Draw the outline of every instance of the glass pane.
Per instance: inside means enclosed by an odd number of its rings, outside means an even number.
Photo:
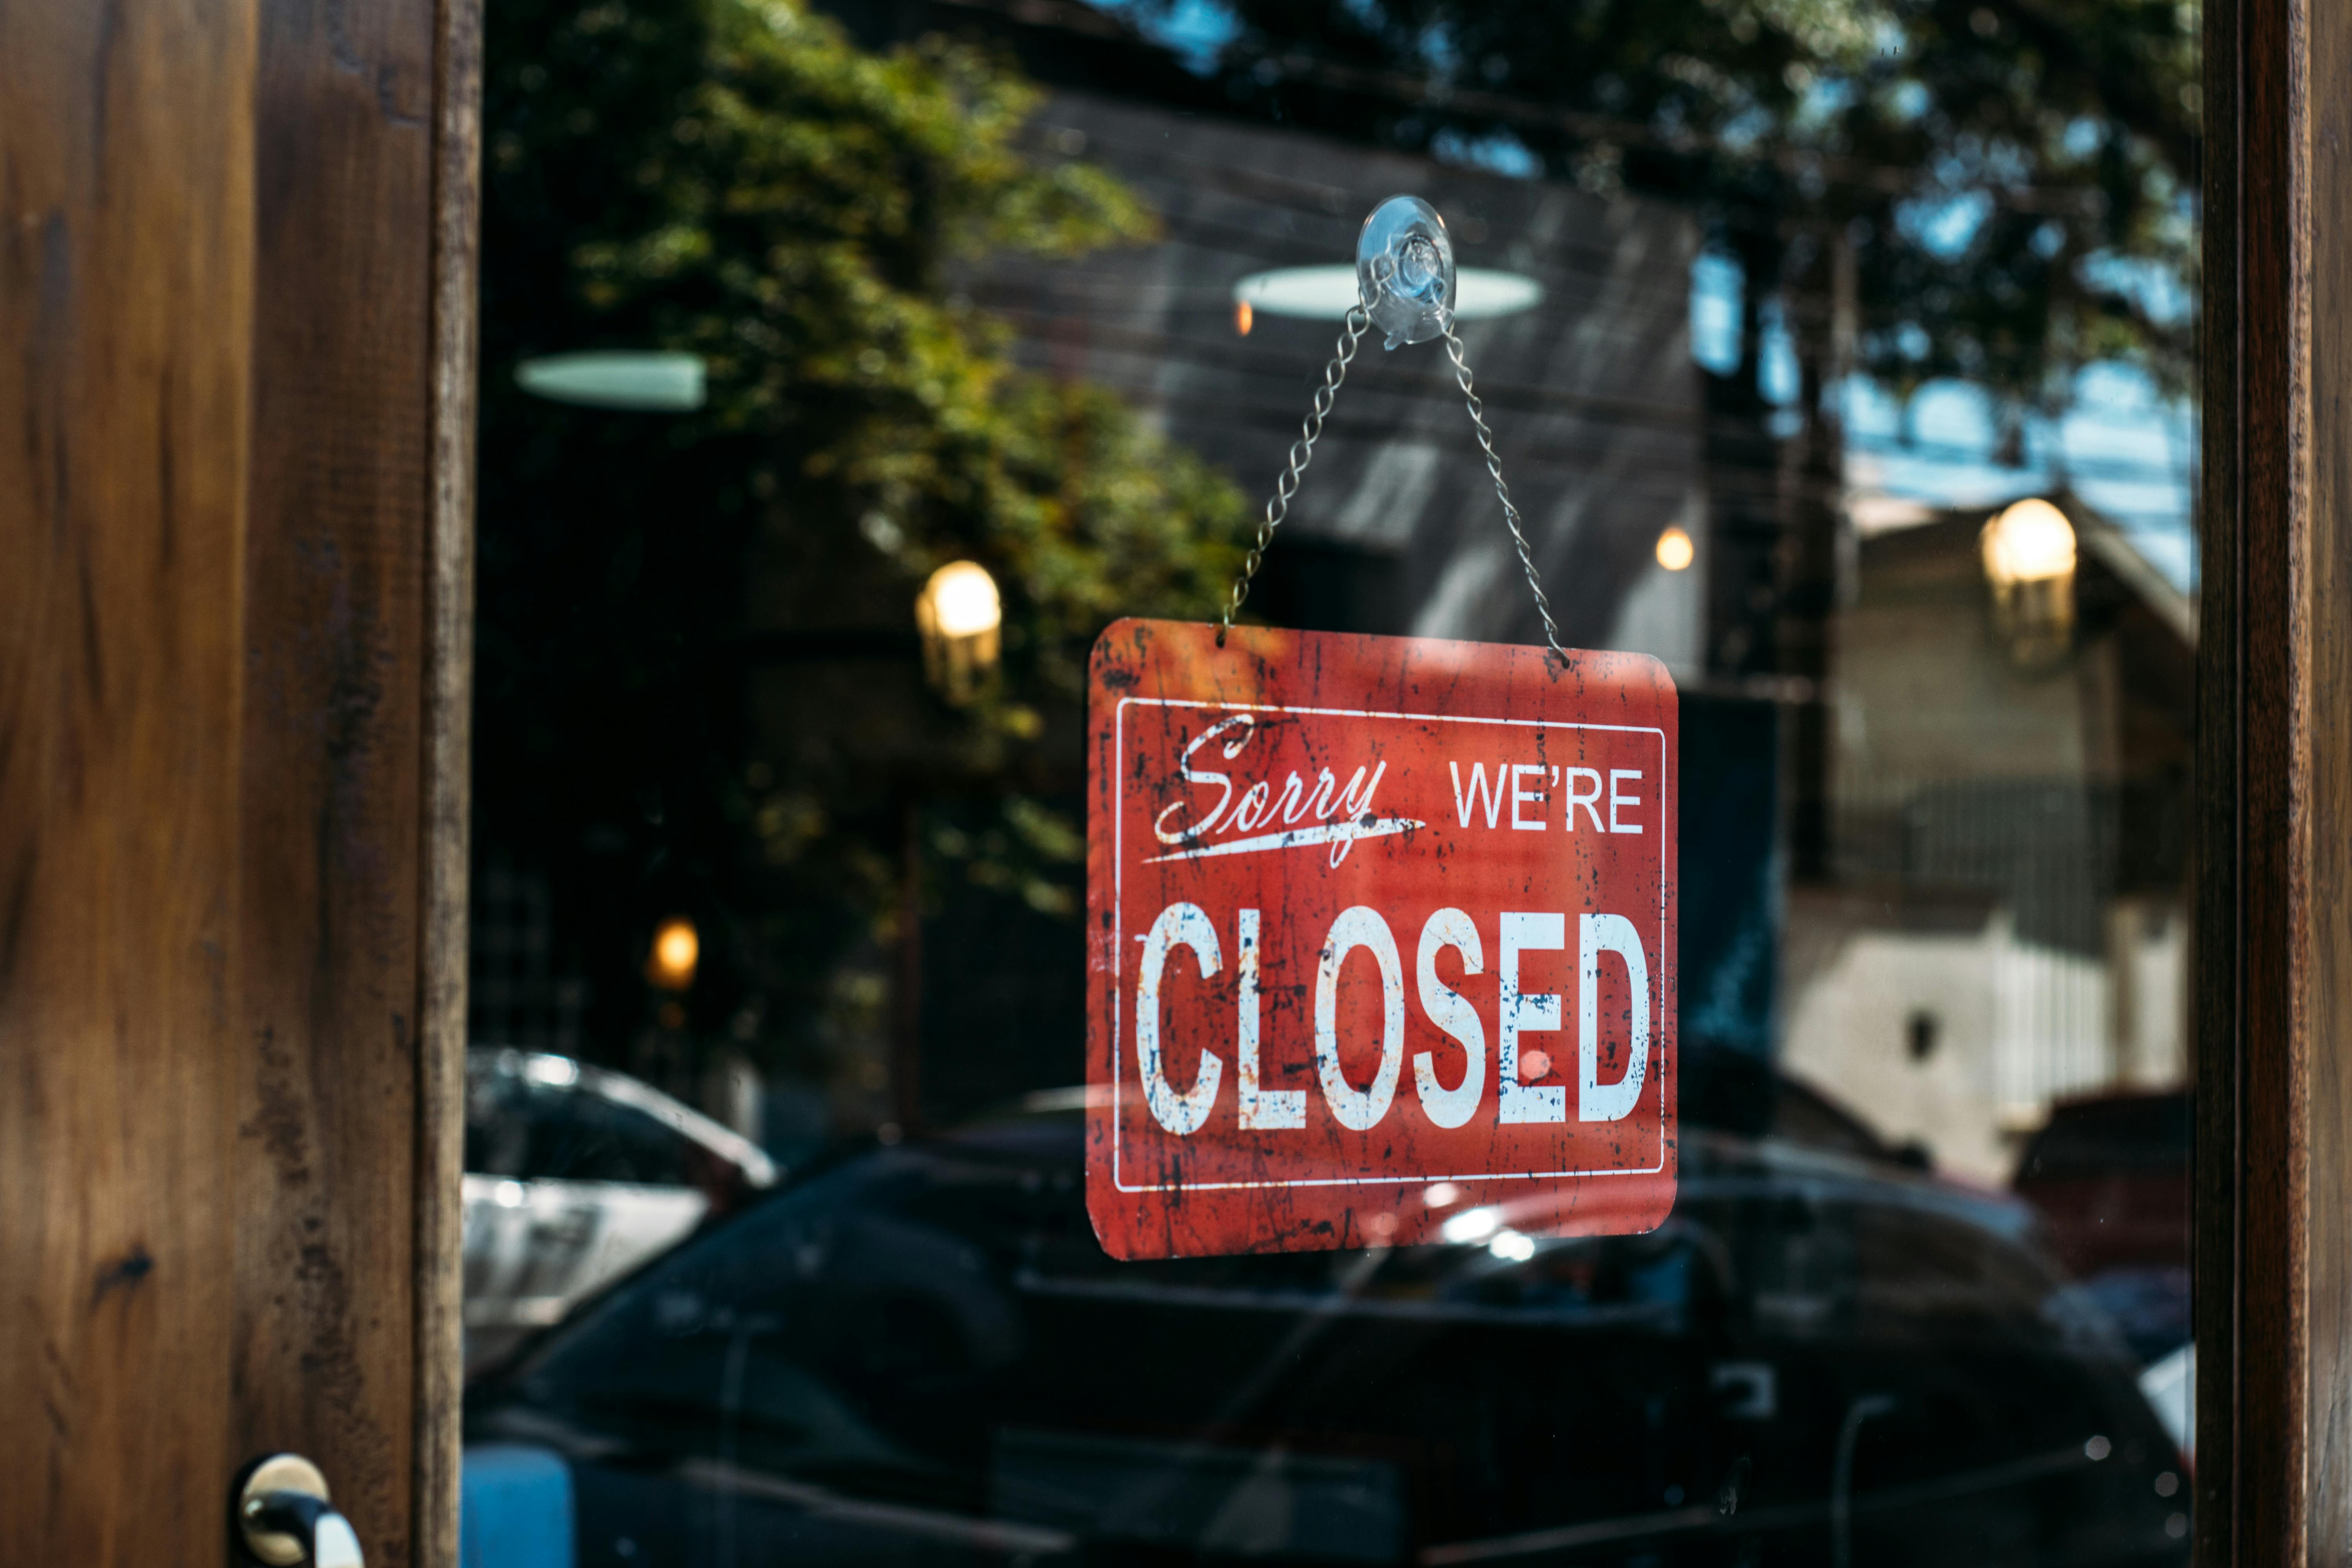
[[[470,1441],[548,1448],[570,1467],[581,1564],[971,1562],[2186,1563],[2189,1518],[2189,805],[2196,636],[2197,10],[2147,0],[2041,5],[1453,0],[516,0],[488,12],[469,1209]],[[1562,641],[1660,659],[1679,690],[1678,1196],[1647,1235],[1521,1229],[1452,1179],[1404,1193],[1443,1238],[1423,1246],[1118,1262],[1087,1213],[1086,657],[1116,617],[1213,620],[1229,599],[1355,298],[1358,227],[1399,192],[1433,204],[1460,265],[1459,343]],[[1544,628],[1444,343],[1381,344],[1358,349],[1247,594],[1243,620],[1320,631],[1540,645]]]

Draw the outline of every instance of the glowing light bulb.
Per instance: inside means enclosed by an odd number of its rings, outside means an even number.
[[[1690,535],[1679,524],[1666,527],[1656,541],[1654,554],[1659,565],[1669,572],[1680,572],[1690,566],[1695,558],[1695,544]]]
[[[686,990],[692,985],[698,962],[699,946],[698,934],[693,923],[681,916],[665,920],[656,931],[647,965],[647,977],[655,985],[670,990]]]
[[[2057,578],[2072,573],[2076,565],[2076,541],[2074,527],[2063,512],[2048,500],[2037,498],[2018,501],[2000,513],[1986,528],[1980,539],[1984,567],[1989,580],[1997,587]]]
[[[1992,629],[2015,665],[2023,669],[2052,668],[2063,661],[2073,645],[2077,541],[2074,528],[2063,511],[2046,500],[2032,498],[2010,505],[1984,527],[1979,540],[1983,571],[1990,589]]]
[[[926,673],[935,689],[950,703],[969,703],[993,671],[999,659],[1002,600],[994,579],[977,563],[961,560],[940,567],[929,576],[915,605],[916,618],[922,639]]]
[[[935,572],[928,582],[923,595],[929,600],[938,631],[945,637],[970,637],[994,630],[1001,625],[1002,612],[999,592],[992,576],[977,563],[966,561],[950,563]]]

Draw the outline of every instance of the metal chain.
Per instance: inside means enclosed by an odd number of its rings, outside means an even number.
[[[1302,422],[1300,440],[1293,443],[1274,495],[1267,501],[1254,546],[1249,551],[1220,622],[1216,641],[1221,648],[1262,563],[1276,529],[1283,522],[1360,341],[1371,323],[1361,302],[1350,308],[1323,382],[1315,394],[1311,415]],[[1568,659],[1522,526],[1522,519],[1506,484],[1491,431],[1483,416],[1483,402],[1476,395],[1462,341],[1449,319],[1443,331],[1452,363],[1543,627],[1549,650],[1566,665]]]
[[[1244,604],[1276,528],[1281,524],[1312,457],[1313,449],[1362,338],[1371,324],[1369,314],[1360,303],[1350,308],[1321,386],[1315,392],[1311,415],[1301,423],[1302,437],[1290,447],[1284,473],[1279,477],[1275,494],[1268,500],[1253,545],[1231,593],[1217,632],[1216,646],[1223,647],[1234,616]]]
[[[1522,526],[1520,516],[1505,482],[1490,429],[1483,416],[1483,402],[1475,393],[1472,374],[1465,361],[1464,345],[1450,318],[1444,323],[1444,340],[1474,426],[1540,618],[1550,651],[1565,667],[1569,662]]]

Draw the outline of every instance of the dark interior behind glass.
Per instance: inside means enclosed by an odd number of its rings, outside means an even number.
[[[2196,608],[2197,11],[2151,0],[511,0],[488,14],[472,1046],[620,1073],[764,1147],[782,1179],[730,1194],[473,1376],[468,1440],[546,1446],[573,1468],[583,1566],[832,1563],[2186,1563],[2191,770]],[[1215,618],[1347,307],[1302,269],[1348,265],[1365,214],[1400,191],[1427,197],[1499,304],[1461,332],[1565,641],[1659,658],[1680,689],[1680,1197],[1650,1235],[1554,1237],[1439,1182],[1402,1198],[1444,1217],[1437,1246],[1120,1264],[1096,1244],[1083,1201],[1085,654],[1114,616]],[[1388,352],[1366,342],[1246,605],[1276,626],[1525,644],[1542,636],[1450,368],[1430,344]],[[477,1089],[467,1170],[501,1182],[709,1187],[712,1155],[631,1108],[520,1076]],[[953,665],[914,606],[939,567],[978,563],[1002,595],[984,668]],[[616,1224],[593,1194],[568,1201],[573,1245]]]

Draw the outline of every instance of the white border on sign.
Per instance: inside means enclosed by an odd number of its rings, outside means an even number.
[[[1298,1179],[1128,1184],[1119,1178],[1124,1003],[1121,984],[1126,931],[1123,915],[1124,759],[1123,712],[1129,705],[1444,723],[1464,723],[1654,734],[1661,747],[1661,786],[1667,764],[1665,734],[1659,727],[1235,703],[1193,700],[1129,698],[1119,700],[1114,718],[1114,934],[1112,945],[1114,995],[1110,1024],[1113,1056],[1113,1093],[1111,1104],[1114,1189],[1123,1193],[1222,1190],[1554,1179],[1573,1177],[1643,1175],[1662,1173],[1665,1164],[1664,1071],[1657,1073],[1659,1144],[1657,1163],[1643,1168],[1604,1167],[1580,1170],[1458,1173]],[[1659,886],[1659,963],[1662,981],[1666,963],[1664,858],[1662,842]],[[1664,1050],[1659,1046],[1662,1070]]]

